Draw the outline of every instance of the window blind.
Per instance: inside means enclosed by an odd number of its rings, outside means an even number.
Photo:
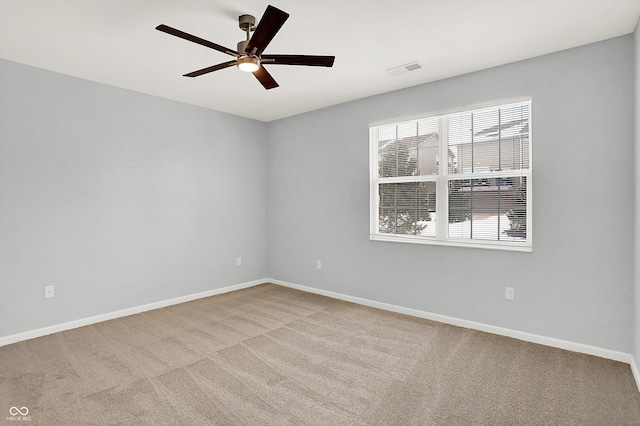
[[[473,239],[493,241],[526,241],[527,207],[527,185],[526,177],[530,164],[529,103],[498,107],[448,116],[448,148],[454,155],[457,160],[458,169],[454,171],[453,175],[465,177],[449,179],[449,216],[448,237],[459,239]]]

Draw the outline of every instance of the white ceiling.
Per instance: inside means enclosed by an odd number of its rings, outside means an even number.
[[[306,0],[0,0],[0,57],[9,60],[127,89],[264,121],[269,121],[336,104],[487,68],[631,33],[640,15],[640,0]],[[230,56],[155,30],[156,25],[163,23],[233,49],[244,36],[237,23],[238,14],[252,14],[259,20],[269,2],[291,15],[265,53],[336,55],[335,66],[330,68],[273,65],[267,68],[281,86],[268,91],[252,76],[233,67],[194,78],[181,77],[185,73],[230,60]],[[386,70],[419,60],[424,68],[394,76]]]

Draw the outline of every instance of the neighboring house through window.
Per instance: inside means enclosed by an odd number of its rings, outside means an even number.
[[[371,239],[378,240],[479,247],[531,251],[531,139],[530,100],[519,102],[372,126],[370,132],[371,170]]]

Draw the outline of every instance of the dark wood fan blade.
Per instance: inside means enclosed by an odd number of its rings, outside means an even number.
[[[204,68],[200,70],[194,71],[190,73],[183,75],[186,77],[195,77],[215,71],[237,65],[237,60],[233,60],[227,62],[212,66]]]
[[[201,38],[163,24],[156,26],[157,31],[158,30],[166,33],[201,45],[233,56],[239,56],[239,54],[233,50],[209,41],[205,40]]]
[[[335,56],[325,56],[303,55],[284,55],[276,54],[274,55],[263,55],[262,60],[269,64],[297,65],[310,66],[332,67],[335,59]]]
[[[252,73],[260,82],[263,86],[267,90],[278,87],[279,85],[268,72],[263,66],[260,66],[258,70]]]
[[[254,33],[246,47],[245,52],[250,53],[255,48],[257,49],[256,54],[259,55],[264,51],[273,38],[280,29],[289,16],[289,14],[270,5],[269,5],[258,24]]]

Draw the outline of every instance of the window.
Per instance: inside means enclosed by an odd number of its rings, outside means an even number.
[[[374,126],[370,127],[371,240],[379,240],[531,251],[531,158],[530,101],[526,101]]]

